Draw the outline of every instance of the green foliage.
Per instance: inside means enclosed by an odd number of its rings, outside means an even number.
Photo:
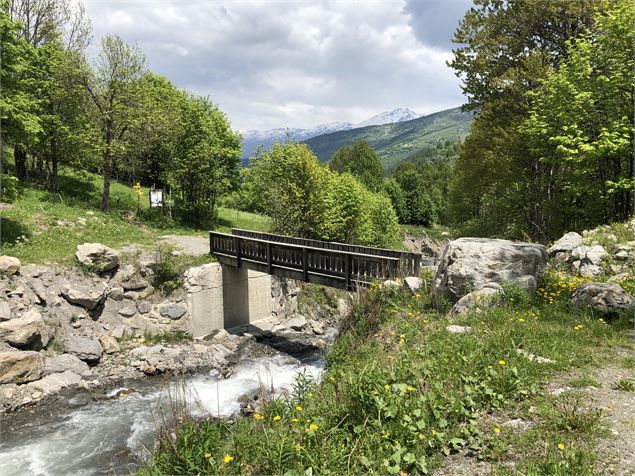
[[[408,215],[407,212],[405,194],[398,183],[394,178],[389,178],[384,181],[384,191],[390,199],[393,209],[394,209],[400,223],[406,223]]]
[[[615,383],[612,388],[616,390],[618,390],[628,392],[635,392],[635,384],[632,379],[621,379]]]
[[[0,174],[0,188],[1,192],[0,201],[7,203],[13,203],[18,197],[18,180],[16,177],[1,173]]]
[[[526,234],[535,239],[545,240],[553,236],[559,236],[561,230],[553,226],[548,217],[548,206],[557,189],[551,181],[551,169],[534,153],[518,128],[526,118],[532,104],[532,96],[526,93],[539,87],[541,81],[567,57],[567,42],[594,25],[596,7],[608,5],[604,0],[575,0],[564,2],[541,0],[533,2],[515,0],[504,2],[479,1],[466,14],[455,34],[456,47],[451,65],[463,82],[463,90],[468,99],[467,109],[480,111],[461,150],[450,189],[450,215],[453,223],[461,226],[463,233],[521,238]]]
[[[635,80],[635,41],[632,34],[632,26],[635,20],[635,6],[630,0],[613,2],[605,14],[598,15],[594,31],[567,43],[567,57],[556,71],[549,72],[539,88],[529,93],[532,106],[527,120],[519,127],[532,152],[549,172],[549,185],[553,192],[546,209],[546,225],[556,233],[570,229],[591,228],[611,220],[624,220],[632,213],[633,169],[633,84]]]
[[[171,161],[165,175],[167,183],[172,187],[172,193],[176,200],[176,213],[182,221],[199,227],[211,226],[215,221],[216,208],[219,197],[233,188],[237,179],[241,149],[239,136],[230,129],[227,119],[208,99],[201,97],[189,97],[182,112],[185,123],[182,136],[178,140],[175,155]]]
[[[357,178],[362,185],[372,192],[377,192],[381,191],[384,172],[380,161],[376,153],[366,140],[362,139],[349,146],[344,147],[337,152],[329,164],[331,170],[337,172],[342,173],[346,172],[351,174]]]
[[[607,326],[598,322],[588,313],[524,301],[510,308],[487,310],[471,321],[472,335],[448,334],[446,317],[433,311],[429,297],[374,285],[359,298],[351,318],[342,323],[340,336],[328,355],[328,366],[320,386],[300,376],[292,393],[262,405],[256,414],[233,422],[211,420],[186,422],[176,430],[166,429],[157,451],[141,474],[187,473],[192,474],[368,474],[429,473],[450,453],[468,448],[479,457],[504,460],[513,447],[515,433],[504,428],[500,434],[481,427],[479,416],[526,402],[533,406],[542,400],[541,387],[557,371],[588,364],[610,345],[621,342],[620,335],[629,325],[625,319]],[[590,440],[600,434],[601,414],[563,398],[539,408],[544,421],[533,436],[541,442],[525,449],[531,458],[520,463],[536,474],[535,468],[548,469],[547,474],[571,474],[581,468],[580,474],[587,474],[593,463],[592,453],[578,442]],[[548,366],[517,354],[519,342],[529,351],[556,361]],[[583,330],[574,330],[575,323],[584,323]]]
[[[393,177],[404,193],[405,205],[405,213],[404,222],[417,225],[429,226],[438,222],[444,206],[444,201],[441,193],[437,185],[431,180],[427,180],[423,173],[417,167],[413,162],[402,162],[397,168]]]

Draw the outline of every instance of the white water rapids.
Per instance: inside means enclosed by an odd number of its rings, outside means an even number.
[[[5,416],[0,422],[0,475],[79,475],[126,474],[134,472],[149,454],[162,421],[161,407],[168,407],[165,385],[155,378],[147,382],[132,385],[136,392],[121,398],[114,398],[97,401],[79,396],[31,410]],[[261,386],[279,392],[292,387],[297,375],[303,372],[317,380],[324,365],[324,360],[316,356],[303,362],[283,354],[277,354],[272,357],[252,358],[246,357],[236,365],[233,375],[227,379],[213,375],[199,375],[186,378],[187,386],[198,399],[198,404],[191,403],[192,412],[199,416],[207,415],[228,417],[240,411],[239,397],[246,394],[253,397]]]

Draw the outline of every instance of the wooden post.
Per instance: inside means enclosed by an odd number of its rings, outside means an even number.
[[[268,274],[272,275],[272,249],[271,242],[267,242],[266,247],[266,255],[268,271]]]
[[[345,288],[348,292],[352,289],[351,284],[351,279],[352,257],[350,254],[346,254],[345,257],[345,270],[344,268],[345,276]]]
[[[302,248],[302,265],[304,277],[304,281],[308,283],[308,252],[307,248]]]
[[[234,237],[234,245],[236,253],[237,265],[237,267],[241,268],[241,241],[239,237]]]

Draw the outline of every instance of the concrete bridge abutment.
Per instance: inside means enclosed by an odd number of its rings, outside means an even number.
[[[187,305],[190,318],[188,328],[193,337],[201,337],[219,329],[229,328],[248,324],[271,315],[273,306],[271,297],[272,277],[267,274],[241,267],[226,266],[216,262],[189,269],[185,277],[185,288],[187,295]]]

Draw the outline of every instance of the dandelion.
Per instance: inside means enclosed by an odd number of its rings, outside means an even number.
[[[557,446],[559,450],[564,450],[565,448],[565,447],[564,443],[559,443]]]
[[[298,405],[295,407],[296,411],[301,412],[303,409],[303,407],[299,405]]]
[[[501,360],[498,361],[498,364],[502,366],[506,366],[506,361],[501,359]]]
[[[255,413],[254,415],[254,419],[258,421],[263,419],[264,417],[259,413]]]
[[[498,434],[501,433],[501,429],[499,427],[495,427],[494,429],[494,433]]]
[[[277,415],[275,417],[274,415],[273,421],[276,422],[281,420],[281,416]]]
[[[299,420],[296,418],[292,418],[291,421],[293,423],[297,423]]]
[[[410,392],[414,391],[414,387],[413,387],[409,385],[408,384],[407,388],[406,388],[408,392]]]
[[[228,454],[226,454],[223,460],[225,464],[232,462],[234,459],[234,457]]]
[[[212,455],[209,453],[205,453],[204,457],[207,459],[210,459]]]
[[[311,423],[308,428],[309,431],[314,431],[318,429],[318,426],[315,424]]]
[[[429,322],[429,320],[428,319],[424,319],[423,322],[424,324],[428,324]]]

